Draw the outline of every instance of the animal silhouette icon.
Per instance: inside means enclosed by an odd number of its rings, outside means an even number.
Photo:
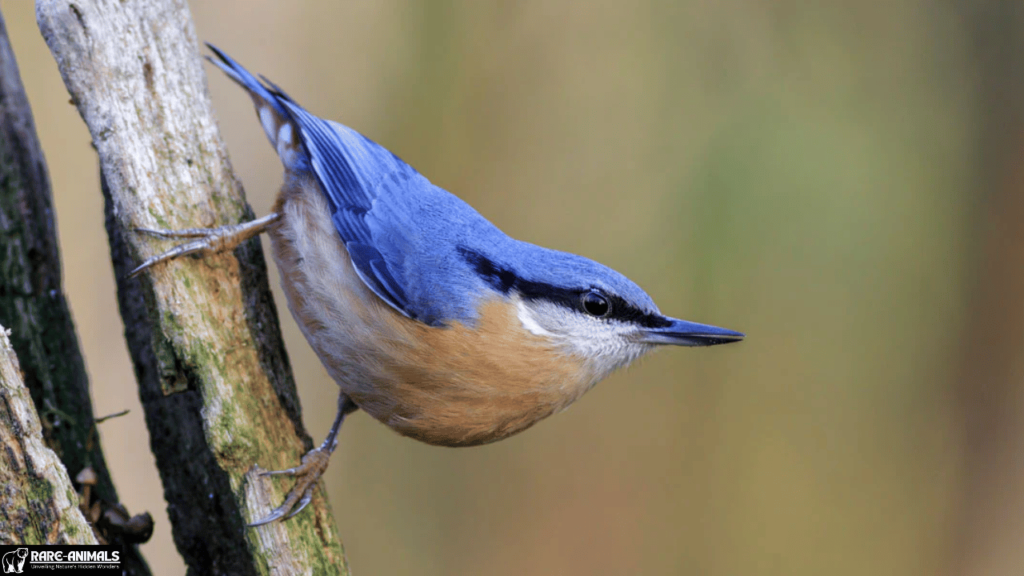
[[[2,558],[3,574],[20,574],[22,573],[30,551],[26,548],[19,548],[15,550],[5,553]]]

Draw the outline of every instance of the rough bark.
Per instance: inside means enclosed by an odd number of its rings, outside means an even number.
[[[0,323],[12,328],[10,340],[20,358],[26,385],[36,409],[42,416],[43,440],[60,458],[73,479],[88,468],[96,482],[89,487],[90,506],[95,502],[98,511],[117,505],[118,499],[105,462],[95,427],[85,367],[62,286],[60,258],[52,207],[52,196],[45,163],[35,130],[34,123],[3,20],[0,15],[0,239]],[[132,574],[149,574],[148,569],[135,546],[107,533],[116,543],[125,544],[125,569]]]
[[[37,0],[37,20],[74,101],[89,128],[100,159],[112,256],[118,280],[118,297],[154,452],[163,482],[176,544],[193,574],[347,574],[343,550],[321,486],[309,508],[291,520],[251,529],[244,525],[265,515],[282,500],[291,482],[258,477],[259,466],[277,470],[297,464],[312,444],[302,427],[297,397],[281,338],[259,242],[250,241],[232,252],[200,260],[187,257],[155,268],[133,280],[123,277],[135,264],[170,245],[132,232],[137,227],[170,229],[231,224],[253,218],[240,185],[233,176],[213,116],[192,21],[184,0],[89,1]]]
[[[0,483],[3,487],[3,504],[0,508],[0,544],[97,544],[92,530],[78,507],[79,498],[61,461],[44,443],[41,424],[28,391],[21,377],[18,361],[5,328],[0,325],[0,447],[5,457],[0,459]]]

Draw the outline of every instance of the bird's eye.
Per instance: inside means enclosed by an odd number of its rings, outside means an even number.
[[[610,305],[609,301],[604,295],[597,291],[592,290],[582,295],[582,304],[584,311],[593,316],[598,317],[605,317],[610,311]]]

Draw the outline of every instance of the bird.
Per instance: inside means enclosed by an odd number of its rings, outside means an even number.
[[[308,503],[336,445],[346,416],[360,409],[398,433],[432,445],[458,447],[488,444],[511,436],[568,407],[602,379],[654,349],[666,346],[708,346],[742,341],[743,333],[665,316],[646,292],[621,273],[587,258],[513,239],[458,197],[437,186],[385,148],[347,126],[312,115],[266,77],[254,75],[214,45],[206,43],[213,55],[205,57],[250,95],[262,127],[284,166],[284,181],[270,215],[241,224],[181,230],[135,229],[142,234],[185,242],[144,261],[128,275],[135,276],[160,263],[189,254],[203,256],[227,250],[268,231],[288,306],[306,339],[340,389],[336,417],[323,444],[304,455],[299,466],[269,473],[296,477],[282,504],[249,526],[258,526],[297,515]]]

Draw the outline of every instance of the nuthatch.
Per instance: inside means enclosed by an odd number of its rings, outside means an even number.
[[[311,115],[265,77],[262,82],[213,45],[209,46],[219,60],[209,59],[250,94],[264,130],[285,166],[284,182],[271,214],[251,222],[219,228],[174,231],[140,230],[159,237],[193,239],[142,264],[132,274],[163,261],[190,253],[208,254],[228,248],[268,230],[290,310],[306,338],[340,388],[337,416],[324,443],[304,456],[301,465],[278,473],[297,476],[296,483],[281,506],[253,526],[296,515],[310,500],[318,477],[324,472],[345,416],[360,408],[399,433],[436,446],[473,446],[504,439],[567,407],[603,378],[660,345],[705,346],[741,341],[742,333],[663,316],[644,290],[618,272],[583,257],[511,239],[462,200],[436,186],[389,151],[346,126]]]

